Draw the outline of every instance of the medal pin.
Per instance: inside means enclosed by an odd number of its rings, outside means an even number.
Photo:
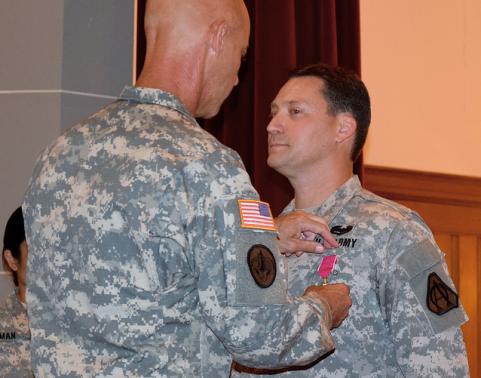
[[[330,255],[328,256],[324,256],[318,268],[318,270],[319,274],[322,279],[322,284],[327,286],[329,277],[333,269],[337,259],[337,255]]]

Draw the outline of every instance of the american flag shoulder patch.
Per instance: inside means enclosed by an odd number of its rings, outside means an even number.
[[[241,228],[247,228],[267,230],[272,231],[276,231],[272,215],[269,204],[265,202],[254,200],[240,199],[238,201],[241,223]]]

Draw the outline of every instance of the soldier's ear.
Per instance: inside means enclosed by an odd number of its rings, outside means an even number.
[[[349,139],[354,136],[356,131],[357,125],[356,121],[353,116],[349,113],[339,113],[336,117],[338,121],[338,130],[336,138],[336,143],[341,143]]]
[[[3,253],[4,259],[7,265],[7,268],[14,272],[17,272],[18,270],[18,263],[16,259],[13,256],[10,250],[6,249]]]
[[[228,28],[227,22],[223,18],[215,21],[210,25],[209,30],[209,37],[208,44],[209,48],[208,51],[213,54],[217,55],[223,48]]]

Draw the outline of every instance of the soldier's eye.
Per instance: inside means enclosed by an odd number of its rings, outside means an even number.
[[[289,114],[292,115],[296,115],[301,113],[301,109],[296,107],[294,108],[290,108],[289,110]]]

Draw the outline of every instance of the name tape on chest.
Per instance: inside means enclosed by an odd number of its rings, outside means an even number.
[[[0,332],[0,339],[1,341],[8,340],[15,340],[16,338],[16,332],[14,331],[7,332],[9,331],[5,332]]]

